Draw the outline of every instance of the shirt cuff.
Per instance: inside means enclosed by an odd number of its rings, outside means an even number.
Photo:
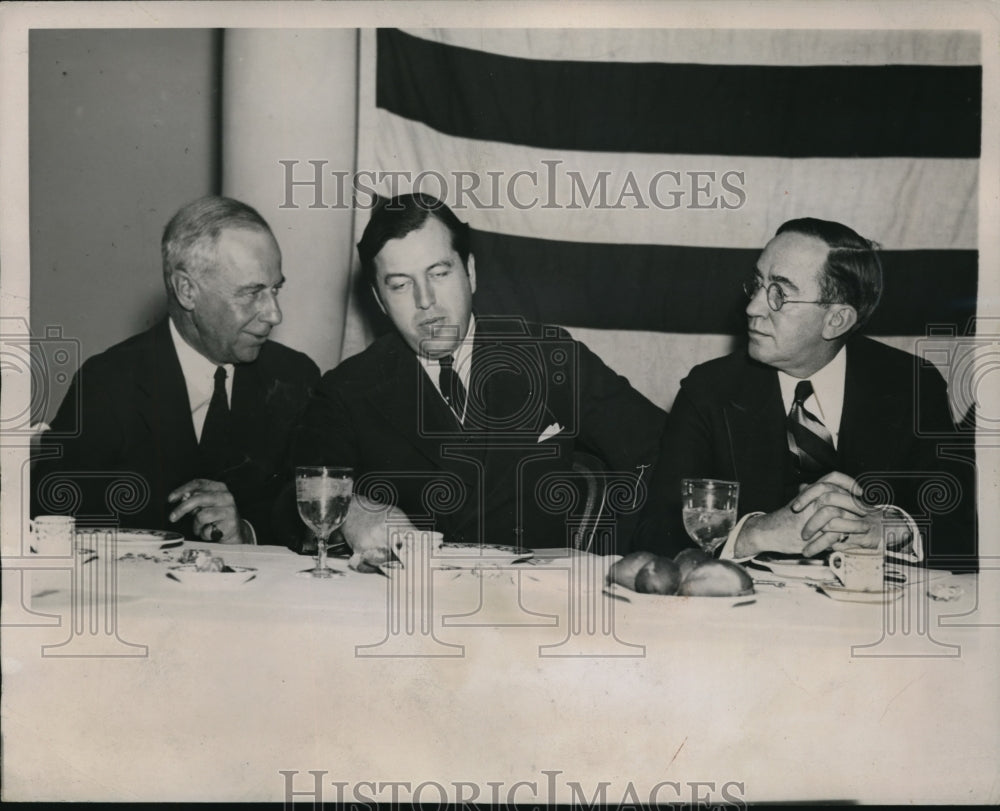
[[[884,546],[884,554],[889,557],[907,562],[916,563],[922,562],[924,558],[923,551],[923,538],[913,518],[905,510],[895,505],[887,504],[873,506],[873,510],[882,510],[884,514],[891,510],[900,517],[910,533],[911,539],[909,543],[910,548],[909,552],[896,551],[905,545],[904,541],[889,542],[895,540],[892,532],[887,533]]]
[[[734,552],[738,536],[744,524],[749,518],[766,514],[762,512],[750,512],[743,516],[736,524],[730,532],[719,556],[720,559],[729,560],[733,560],[740,562],[750,560],[753,556],[745,556],[738,558],[734,558]]]
[[[251,523],[245,519],[241,519],[241,523],[244,529],[244,534],[250,537],[249,543],[253,545],[257,545],[257,537],[254,529]]]

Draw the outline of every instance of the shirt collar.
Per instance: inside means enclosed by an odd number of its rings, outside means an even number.
[[[218,365],[202,355],[183,338],[172,319],[168,319],[171,336],[187,388],[192,411],[210,400],[214,390],[214,376]],[[232,384],[234,369],[233,364],[224,364],[227,373],[226,382],[227,397],[231,401]]]
[[[466,336],[457,346],[453,354],[454,360],[454,368],[463,384],[468,388],[471,363],[471,358],[475,334],[475,315],[470,315],[469,325]],[[422,366],[437,387],[440,370],[440,364],[438,360],[429,358],[419,354],[417,356]]]
[[[806,403],[806,407],[820,418],[836,440],[842,415],[846,375],[846,346],[842,346],[831,361],[808,378],[813,385],[813,395]],[[786,415],[791,408],[794,398],[795,387],[802,380],[778,369],[778,376]]]

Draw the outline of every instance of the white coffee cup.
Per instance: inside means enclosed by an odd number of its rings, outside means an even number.
[[[852,547],[830,553],[828,565],[835,576],[847,589],[872,592],[884,590],[884,568],[883,553],[881,549]]]
[[[29,527],[32,537],[30,545],[36,554],[49,557],[67,557],[72,554],[75,532],[75,518],[71,516],[43,515],[30,520]]]

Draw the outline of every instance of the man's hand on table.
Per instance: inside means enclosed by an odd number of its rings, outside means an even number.
[[[808,546],[819,547],[816,551],[831,547],[842,537],[840,533],[828,533],[822,532],[807,545],[803,537],[803,530],[813,511],[793,512],[790,504],[770,513],[753,516],[746,520],[738,536],[734,549],[734,557],[739,559],[748,558],[765,551],[804,555]]]
[[[870,509],[860,501],[862,490],[853,478],[840,472],[832,472],[811,485],[806,486],[787,506],[768,514],[752,517],[746,521],[736,542],[735,557],[747,557],[765,551],[798,554],[810,557],[830,549],[838,549],[848,546],[877,548],[882,545],[886,527],[886,516],[883,508]]]
[[[194,536],[203,540],[229,544],[253,543],[252,531],[247,523],[241,520],[232,494],[224,483],[205,479],[195,479],[177,488],[168,495],[168,503],[177,505],[168,517],[173,523],[188,515],[192,515]]]
[[[870,508],[861,501],[862,489],[853,478],[843,473],[833,472],[803,490],[791,505],[793,510],[805,512],[812,508],[813,512],[803,528],[803,539],[809,540],[802,554],[812,555],[829,548],[838,549],[846,546],[872,548],[882,548],[891,528],[898,531],[899,519],[888,519],[885,507]],[[839,534],[837,541],[831,544],[825,542],[830,534]],[[824,530],[820,536],[812,537],[820,529]]]
[[[406,566],[414,551],[410,543],[425,543],[429,539],[436,549],[442,544],[443,536],[437,532],[427,533],[414,527],[407,516],[398,508],[380,504],[356,494],[351,501],[342,532],[353,553],[349,563],[351,568],[364,572],[372,572],[390,560],[394,553]]]

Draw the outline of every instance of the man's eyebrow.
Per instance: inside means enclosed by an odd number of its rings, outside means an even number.
[[[287,280],[282,276],[280,280],[273,285],[261,283],[246,285],[237,288],[237,292],[257,292],[272,287],[276,287],[281,288]]]
[[[774,276],[770,278],[772,283],[778,283],[791,289],[795,291],[800,290],[796,284],[786,277],[780,276]]]
[[[427,272],[440,267],[447,267],[449,268],[454,266],[454,262],[449,256],[436,261],[427,266],[422,272]],[[412,279],[415,274],[406,272],[396,272],[392,273],[386,273],[383,279],[383,283],[387,283],[390,279],[395,278]]]

